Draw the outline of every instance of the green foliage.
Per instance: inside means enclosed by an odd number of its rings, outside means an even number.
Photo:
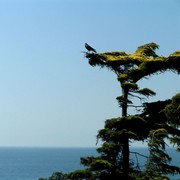
[[[146,44],[139,47],[138,48],[135,53],[136,54],[140,55],[141,56],[157,57],[159,56],[155,53],[155,50],[159,48],[159,46],[155,43],[151,42],[153,43]]]
[[[168,138],[170,139],[170,143],[174,145],[174,146],[178,146],[176,148],[176,150],[180,152],[180,136],[174,135],[175,136]]]
[[[105,65],[103,58],[102,60],[101,57],[96,54],[92,53],[86,53],[86,56],[85,54],[86,58],[90,59],[89,60],[89,64],[92,66],[99,66],[104,67]]]
[[[106,160],[102,159],[98,159],[94,160],[91,164],[91,169],[96,170],[96,171],[103,170],[103,171],[106,170],[110,170],[113,166],[113,164],[112,164]]]
[[[164,110],[165,113],[167,118],[169,121],[169,123],[173,124],[178,127],[180,127],[180,93],[176,94],[172,99],[172,102],[168,105],[167,106]]]
[[[129,77],[128,74],[119,74],[118,79],[120,82],[126,82],[127,81]]]
[[[120,107],[122,107],[123,101],[123,96],[119,96],[116,98]],[[133,104],[133,102],[131,100],[127,99],[127,104]]]
[[[150,169],[145,172],[135,172],[130,174],[131,177],[135,180],[171,180],[167,177],[162,175],[157,171],[154,171]]]
[[[172,129],[170,129],[172,133],[171,132],[172,136],[170,138],[169,136],[170,142],[170,143],[174,145],[175,146],[176,146],[177,151],[180,151],[180,129],[179,131],[180,123],[180,93],[176,94],[172,99],[172,102],[166,106],[166,108],[162,111],[165,113],[167,120],[168,124],[171,125]],[[176,130],[176,131],[174,130],[175,128]]]
[[[102,156],[106,156],[113,157],[115,154],[119,153],[121,147],[117,144],[110,143],[106,142],[104,142],[101,147],[97,148],[97,152],[101,153]]]
[[[68,174],[67,178],[70,180],[75,180],[90,179],[90,178],[95,179],[93,178],[92,177],[92,174],[90,170],[86,169],[82,170],[77,170]]]
[[[54,172],[50,178],[47,179],[49,180],[67,180],[67,175],[61,172]]]
[[[120,52],[116,51],[114,52],[109,52],[101,53],[100,56],[101,58],[107,61],[117,61],[118,58],[118,60],[121,59],[122,60],[128,56],[129,55],[124,52]]]
[[[116,118],[106,120],[105,124],[105,128],[100,130],[97,136],[97,138],[101,138],[101,140],[108,142],[122,143],[122,141],[124,137],[128,137],[130,139],[136,140],[140,140],[144,139],[144,134],[146,130],[146,123],[143,118],[142,118],[138,116],[126,116],[128,117]],[[139,131],[139,128],[141,129],[143,130]]]
[[[180,56],[180,50],[179,50],[177,51],[176,51],[170,55],[172,57],[175,56],[173,57]]]
[[[123,82],[122,85],[123,90],[124,89],[128,89],[129,90],[134,91],[138,89],[138,87],[136,83],[127,82]]]
[[[62,172],[55,172],[48,178],[39,178],[39,180],[68,180],[67,174],[65,174]]]
[[[86,52],[86,56],[89,60],[90,65],[95,66],[108,67],[106,68],[110,69],[115,72],[118,76],[118,80],[122,82],[127,81],[136,82],[146,76],[152,75],[152,74],[160,72],[164,72],[168,70],[171,70],[180,73],[180,51],[177,51],[173,53],[168,57],[166,57],[158,56],[155,51],[159,47],[157,44],[153,43],[149,43],[141,46],[137,48],[137,50],[132,54],[128,54],[124,52],[108,52],[97,54]]]
[[[157,94],[153,91],[147,88],[143,88],[145,89],[141,89],[136,92],[147,97],[156,95]]]
[[[83,164],[85,166],[89,166],[96,158],[92,156],[90,157],[84,157],[86,158],[82,157],[81,158],[81,164]]]

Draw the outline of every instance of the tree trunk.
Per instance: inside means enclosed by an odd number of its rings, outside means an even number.
[[[123,141],[123,148],[122,152],[123,158],[123,175],[125,180],[129,179],[128,178],[129,170],[129,141],[128,137],[125,137]]]
[[[122,138],[124,138],[123,141],[122,153],[123,157],[123,171],[124,179],[128,179],[129,169],[129,139],[126,135]],[[128,94],[128,90],[124,89],[122,89],[122,94],[123,98],[122,105],[122,117],[126,117],[127,115],[127,110]]]

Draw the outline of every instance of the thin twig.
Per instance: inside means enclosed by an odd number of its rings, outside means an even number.
[[[135,154],[148,159],[148,156],[143,155],[137,152],[129,152]]]

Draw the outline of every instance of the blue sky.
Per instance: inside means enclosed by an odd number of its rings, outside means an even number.
[[[95,146],[97,131],[102,128],[105,120],[111,118],[119,116],[120,110],[115,98],[120,95],[120,90],[119,85],[114,74],[107,70],[98,68],[92,68],[84,57],[84,43],[86,42],[93,46],[98,52],[112,51],[117,50],[124,51],[131,53],[135,51],[137,47],[145,43],[154,42],[160,45],[160,49],[157,51],[159,55],[167,56],[173,52],[180,49],[180,2],[177,0],[145,0],[75,0],[0,0],[0,86],[0,146],[46,146],[50,147],[55,146],[61,147],[66,146]],[[157,92],[157,96],[150,100],[164,99],[169,98],[180,91],[179,83],[180,77],[172,73],[167,73],[140,82],[141,87],[148,87]]]

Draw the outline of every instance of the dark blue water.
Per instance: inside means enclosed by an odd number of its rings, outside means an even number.
[[[0,148],[0,180],[38,180],[38,178],[43,177],[48,177],[54,172],[58,171],[69,172],[77,169],[81,169],[83,168],[80,164],[80,157],[85,156],[91,155],[95,155],[96,151],[92,148]]]
[[[97,155],[95,148],[0,148],[0,180],[37,180],[41,177],[48,177],[54,172],[61,171],[66,173],[75,170],[84,168],[80,164],[80,157],[84,157],[93,155]],[[171,149],[170,152],[173,158],[173,163],[180,166],[180,155]],[[137,151],[147,156],[147,150],[144,148],[136,148],[132,151]],[[145,158],[141,157],[143,158],[139,158],[139,162],[142,166],[144,164]],[[177,176],[171,179],[176,179],[179,177]],[[131,157],[135,160],[135,157]]]

